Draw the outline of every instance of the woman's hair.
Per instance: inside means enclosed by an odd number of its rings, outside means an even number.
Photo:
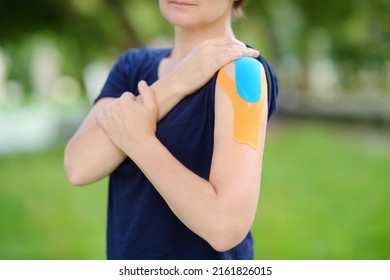
[[[233,12],[234,18],[240,18],[244,17],[244,13],[242,7],[245,4],[243,3],[247,0],[235,0],[233,6]]]

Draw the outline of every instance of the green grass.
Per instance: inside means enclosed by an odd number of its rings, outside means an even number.
[[[253,230],[256,240],[256,258],[261,259],[390,259],[390,171],[390,149],[388,132],[374,137],[377,132],[362,129],[349,131],[348,127],[335,128],[319,123],[305,123],[278,130],[269,135],[264,160],[261,196],[257,218]]]
[[[67,181],[63,169],[62,148],[34,154],[12,155],[0,158],[0,218],[1,222],[0,233],[0,259],[100,259],[105,258],[104,243],[105,239],[106,203],[106,184],[103,182],[83,188],[72,187]]]
[[[255,240],[256,258],[261,259],[390,259],[390,253],[390,187],[390,150],[388,138],[380,145],[370,140],[373,133],[359,130],[350,132],[346,127],[338,128],[319,123],[298,123],[281,126],[276,122],[271,125],[265,150],[261,195],[258,212],[253,229]],[[0,259],[105,259],[105,234],[107,181],[80,188],[73,187],[67,182],[62,165],[62,146],[48,151],[30,154],[0,156]]]

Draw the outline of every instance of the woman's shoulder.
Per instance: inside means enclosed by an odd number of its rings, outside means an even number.
[[[277,76],[275,72],[270,64],[266,59],[265,57],[261,56],[260,56],[256,59],[263,65],[265,72],[266,70],[267,76],[273,77],[272,78],[277,80]]]
[[[260,61],[264,68],[265,73],[266,75],[268,90],[268,108],[269,106],[268,115],[268,119],[270,120],[273,115],[278,111],[278,101],[277,103],[279,92],[279,83],[277,75],[271,66],[268,62],[263,56],[259,56],[258,60]]]
[[[143,48],[130,48],[125,51],[118,57],[114,67],[117,71],[123,73],[127,76],[132,73],[137,73],[150,66],[155,64],[155,62],[161,60],[161,58],[165,56],[169,53],[170,49],[161,49],[145,47]]]
[[[277,102],[279,86],[278,85],[278,79],[273,69],[268,62],[262,55],[257,58],[247,57],[243,57],[235,61],[230,63],[223,67],[223,71],[217,76],[223,75],[227,75],[239,89],[238,94],[247,101],[250,102],[257,99],[258,95],[256,90],[260,87],[261,83],[265,82],[267,86],[268,104],[269,111],[268,119],[270,119],[273,114],[277,112],[278,107]],[[265,79],[261,78],[264,73],[265,75]]]

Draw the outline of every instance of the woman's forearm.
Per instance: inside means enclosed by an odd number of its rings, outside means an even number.
[[[167,115],[184,97],[190,94],[189,90],[184,89],[184,88],[178,80],[179,78],[175,71],[173,71],[166,76],[156,81],[151,87],[155,95],[157,104],[158,106],[158,110],[157,121],[159,121]],[[136,98],[140,98],[140,94],[139,96]]]
[[[234,198],[229,193],[218,192],[214,185],[195,174],[183,165],[161,144],[157,138],[147,141],[137,148],[129,147],[127,152],[150,181],[167,203],[176,216],[189,228],[195,233],[204,239],[215,249],[219,251],[225,251],[237,245],[246,235],[249,230],[241,213],[242,209],[237,207]],[[160,162],[164,162],[163,166]]]
[[[104,98],[97,103],[86,118],[76,133],[67,144],[64,157],[64,165],[69,181],[74,185],[86,185],[97,181],[109,175],[126,157],[125,153],[112,143],[102,130],[98,127],[95,119],[97,114],[104,111],[105,107],[110,105],[116,100],[113,98]],[[158,109],[158,120],[160,120],[185,97],[179,83],[174,81],[176,77],[174,73],[172,73],[157,81],[151,86],[155,92]]]
[[[115,169],[126,157],[124,153],[113,144],[101,130],[96,125],[89,128],[80,128],[79,130],[68,143],[65,149],[64,164],[68,179],[73,185],[81,186],[93,183],[105,177]]]

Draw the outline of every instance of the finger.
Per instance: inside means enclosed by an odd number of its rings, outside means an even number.
[[[145,81],[140,81],[138,84],[138,89],[139,91],[143,101],[146,107],[150,109],[153,109],[157,107],[155,96],[153,90],[149,87]]]
[[[256,58],[260,56],[260,52],[258,50],[250,48],[245,48],[245,50],[243,50],[242,55],[244,56],[248,56]]]
[[[246,45],[242,42],[234,38],[226,37],[223,37],[215,39],[214,44],[214,45],[218,47],[219,46],[229,46],[233,45],[240,46],[244,46]]]
[[[214,71],[215,72],[216,71],[228,64],[240,58],[241,56],[242,55],[238,52],[225,52],[217,57],[213,60],[211,61],[210,66],[213,72]]]
[[[130,92],[124,92],[120,97],[113,105],[112,111],[117,111],[118,108],[130,108],[128,107],[133,105],[132,104],[136,102],[134,94]]]
[[[235,46],[230,46],[228,47],[228,51],[235,52],[239,52],[241,56],[243,56],[258,57],[260,54],[261,53],[257,50],[250,47],[245,46],[247,45],[242,46],[234,45]]]
[[[129,92],[125,92],[121,95],[120,99],[127,101],[134,101],[135,99],[135,97],[133,93]]]
[[[217,63],[221,66],[224,66],[229,63],[233,62],[238,59],[244,56],[255,56],[256,54],[255,52],[251,50],[246,47],[234,47],[230,46],[229,48],[225,49],[225,51],[219,52],[215,57],[215,63]]]
[[[135,97],[135,101],[140,104],[143,104],[144,103],[141,95],[139,95]]]
[[[232,45],[233,44],[240,46],[246,47],[246,44],[234,38],[232,41]]]
[[[235,48],[231,48],[226,51],[218,54],[211,62],[210,65],[211,69],[216,71],[224,66],[237,60],[244,56],[253,57],[255,58],[259,56],[259,52],[256,50],[245,48],[241,48],[237,49]]]

